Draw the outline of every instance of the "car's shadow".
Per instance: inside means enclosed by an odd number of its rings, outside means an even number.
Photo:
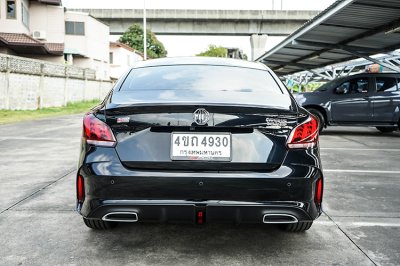
[[[120,257],[139,255],[152,257],[146,263],[154,264],[159,264],[161,259],[179,259],[181,262],[191,258],[209,258],[214,256],[232,258],[238,257],[244,263],[252,263],[249,259],[255,256],[260,260],[266,259],[270,256],[282,257],[282,252],[295,248],[299,245],[315,245],[316,237],[313,233],[313,228],[306,232],[300,233],[292,233],[281,230],[276,225],[243,225],[221,224],[198,225],[176,224],[125,224],[120,224],[117,228],[107,231],[88,230],[87,242],[97,242],[98,252],[103,252],[115,251]],[[164,263],[171,264],[171,260]],[[221,261],[221,265],[228,262]]]

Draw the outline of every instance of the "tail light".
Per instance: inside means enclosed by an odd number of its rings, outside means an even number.
[[[116,141],[114,136],[109,126],[102,121],[95,117],[93,114],[90,113],[85,115],[83,122],[83,136],[88,144],[91,144],[99,146],[112,147],[115,145]]]
[[[204,211],[198,211],[196,217],[197,224],[204,224],[204,218],[205,214]]]
[[[316,146],[318,142],[318,139],[319,127],[317,119],[315,117],[311,115],[306,121],[296,127],[291,133],[288,139],[287,144],[288,148],[294,149],[297,148],[312,148]]]
[[[323,180],[324,179],[320,178],[316,181],[315,192],[315,203],[319,205],[322,203],[323,189]]]
[[[77,186],[76,184],[77,190],[77,199],[79,203],[82,203],[84,201],[85,193],[84,184],[84,180],[82,176],[80,175],[78,175],[77,180]]]

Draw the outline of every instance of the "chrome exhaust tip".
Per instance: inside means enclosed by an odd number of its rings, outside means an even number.
[[[110,212],[102,217],[103,222],[104,221],[117,222],[137,222],[138,220],[138,216],[136,212]]]
[[[263,217],[263,223],[268,224],[282,224],[293,223],[297,223],[298,221],[298,220],[295,216],[288,214],[265,214]]]

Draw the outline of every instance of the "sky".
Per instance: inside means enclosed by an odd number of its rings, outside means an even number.
[[[140,9],[144,7],[144,1],[146,1],[146,9],[207,9],[252,10],[279,10],[282,8],[284,10],[323,10],[335,1],[333,0],[247,0],[243,1],[237,0],[112,0],[63,0],[63,4],[68,8],[127,8]],[[228,47],[237,47],[243,50],[250,59],[251,53],[250,38],[245,36],[176,36],[158,35],[157,37],[165,46],[169,56],[191,56],[206,50],[209,44]],[[283,37],[268,37],[267,44],[264,50],[269,50],[283,40]],[[110,36],[111,41],[118,39],[118,36]]]

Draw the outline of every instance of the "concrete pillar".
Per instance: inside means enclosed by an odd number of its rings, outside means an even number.
[[[66,64],[69,65],[73,65],[73,55],[71,54],[67,54],[66,57]]]
[[[252,57],[251,56],[252,61],[253,61],[266,52],[266,44],[268,36],[269,35],[263,34],[254,34],[250,36],[251,49]]]
[[[42,109],[44,104],[42,103],[44,103],[45,79],[44,69],[44,65],[42,62],[40,65],[40,74],[39,89],[38,94],[37,109]]]
[[[10,82],[11,64],[11,59],[8,55],[7,58],[6,64],[7,64],[5,76],[5,93],[6,91],[5,98],[5,108],[6,110],[10,110],[10,94],[11,94],[10,90],[11,90],[10,86]]]
[[[69,74],[67,70],[67,67],[64,67],[65,74],[64,85],[64,97],[63,106],[66,106],[68,104],[69,98],[68,84],[69,82]]]

